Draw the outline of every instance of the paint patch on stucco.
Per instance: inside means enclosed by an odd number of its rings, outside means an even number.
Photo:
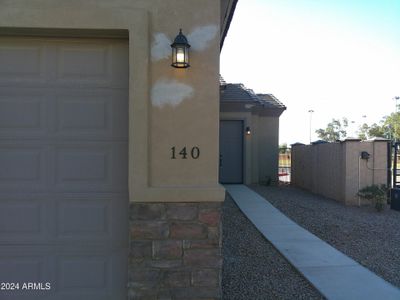
[[[154,38],[151,49],[151,55],[152,61],[156,61],[169,58],[171,54],[171,48],[170,46],[172,42],[171,41],[165,34],[161,33],[155,33]]]
[[[218,27],[215,25],[205,25],[207,26],[203,26],[195,28],[191,33],[187,35],[187,37],[192,49],[195,51],[202,51],[206,49],[210,44],[210,40],[211,42],[217,35],[218,31]]]
[[[182,83],[175,80],[171,80],[161,79],[155,83],[152,89],[151,93],[151,97],[152,105],[161,108],[166,105],[169,105],[174,107],[178,105],[186,99],[192,97],[194,91],[192,87],[188,85]]]
[[[202,51],[209,47],[211,41],[217,36],[218,32],[218,27],[215,25],[207,25],[205,26],[196,27],[192,32],[187,34],[188,41],[191,46],[191,50],[196,51]],[[171,57],[171,48],[170,46],[173,42],[168,36],[163,33],[155,33],[153,39],[151,50],[151,55],[152,61],[157,61]]]

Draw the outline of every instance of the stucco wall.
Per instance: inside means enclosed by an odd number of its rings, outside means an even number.
[[[387,142],[378,141],[374,142],[363,142],[359,143],[355,141],[345,143],[345,155],[346,153],[345,162],[346,167],[345,184],[345,198],[346,204],[358,204],[360,199],[356,195],[359,189],[358,186],[363,187],[374,184],[387,184]],[[360,151],[366,151],[371,155],[369,160],[360,160],[358,159]],[[360,170],[358,173],[358,167],[360,164]]]
[[[279,144],[279,117],[273,117],[263,116],[258,118],[258,162],[255,163],[258,165],[258,182],[256,183],[261,183],[271,179],[271,182],[276,184],[278,181],[278,172]]]
[[[140,294],[164,290],[164,294],[158,297],[183,298],[198,295],[213,299],[220,299],[220,227],[219,210],[220,204],[216,203],[224,200],[224,190],[218,183],[219,76],[220,30],[220,1],[209,0],[53,0],[1,0],[0,5],[0,34],[23,37],[29,35],[63,38],[71,36],[122,38],[129,40],[129,95],[129,198],[131,202],[130,212],[132,216],[129,273],[130,299],[150,299]],[[191,45],[190,68],[186,69],[171,68],[171,44],[181,27]],[[179,202],[193,214],[189,217],[175,206],[170,202]],[[192,147],[197,147],[199,154],[195,158],[190,156]],[[186,146],[187,158],[177,154]],[[176,148],[176,159],[172,157],[172,147]],[[192,241],[202,240],[196,245],[191,245]],[[144,217],[146,222],[137,226]],[[141,285],[144,279],[149,286]],[[182,268],[176,273],[177,266]],[[194,205],[197,202],[209,202]]]
[[[43,28],[47,30],[54,30],[54,35],[58,37],[57,30],[72,29],[102,30],[105,35],[113,36],[112,30],[126,30],[129,37],[130,73],[129,95],[130,99],[130,161],[129,176],[131,201],[224,201],[224,191],[218,184],[218,141],[219,95],[218,77],[219,69],[219,42],[220,2],[213,0],[117,0],[113,1],[103,0],[17,0],[2,0],[1,4],[0,17],[0,32],[8,34],[15,33],[17,28]],[[170,44],[178,32],[181,27],[191,46],[191,68],[183,70],[171,68]],[[201,153],[198,159],[171,159],[171,147],[178,149],[198,147]]]
[[[369,141],[361,142],[357,140],[347,140],[343,142],[308,145],[296,144],[292,146],[292,172],[291,183],[294,185],[324,196],[331,198],[349,205],[358,205],[360,200],[357,194],[359,189],[372,184],[387,184],[387,141]],[[370,155],[370,160],[359,160],[361,151],[367,151]]]

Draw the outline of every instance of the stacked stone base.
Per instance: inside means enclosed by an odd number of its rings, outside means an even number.
[[[221,203],[131,203],[130,208],[130,227],[131,231],[129,265],[129,299],[221,299],[221,270],[222,266],[221,245]]]

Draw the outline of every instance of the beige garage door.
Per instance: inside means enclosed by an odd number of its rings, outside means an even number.
[[[126,299],[128,232],[127,158],[128,120],[128,45],[126,40],[108,39],[46,38],[0,37],[0,284],[0,299]]]

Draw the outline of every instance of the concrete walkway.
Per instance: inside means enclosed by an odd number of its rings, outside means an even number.
[[[242,211],[257,228],[308,281],[328,299],[349,299],[353,300],[360,299],[395,299],[400,300],[400,290],[331,246],[295,223],[283,214],[262,197],[244,185],[224,185],[227,191]]]

